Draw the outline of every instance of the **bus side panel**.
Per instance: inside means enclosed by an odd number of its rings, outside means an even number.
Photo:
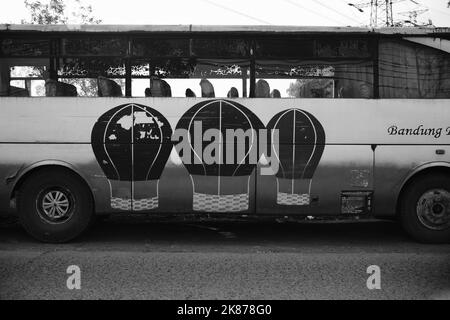
[[[322,215],[338,215],[342,213],[342,195],[359,193],[370,194],[373,189],[373,152],[370,145],[326,145],[321,159],[311,178],[309,179],[298,176],[293,179],[280,179],[274,176],[258,175],[257,188],[257,212],[268,214],[293,214],[317,216]],[[295,194],[305,197],[309,195],[310,203],[305,202],[301,204],[295,203],[295,199],[290,203],[283,198],[290,197],[298,198],[297,196],[283,195],[283,193],[290,193],[293,189]],[[293,159],[281,159],[281,166],[284,162],[288,163]],[[348,211],[344,214],[353,214]],[[287,187],[282,185],[288,183]]]
[[[395,215],[396,206],[399,194],[403,185],[408,178],[415,173],[425,168],[443,165],[450,166],[450,146],[438,145],[440,146],[426,145],[404,146],[394,145],[383,145],[377,147],[375,153],[375,176],[374,180],[376,193],[375,194],[374,208],[376,216],[390,216]],[[435,150],[445,150],[444,154],[437,154]]]
[[[22,176],[29,171],[46,165],[55,166],[62,166],[74,171],[84,179],[90,188],[94,198],[96,211],[100,213],[105,212],[111,212],[111,197],[112,187],[117,187],[121,189],[116,192],[121,193],[125,199],[131,199],[131,182],[121,182],[109,181],[100,167],[95,157],[90,144],[0,144],[0,211],[11,211],[10,204],[10,199],[11,193],[15,185]]]

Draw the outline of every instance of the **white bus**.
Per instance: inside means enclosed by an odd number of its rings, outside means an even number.
[[[17,215],[24,228],[35,238],[49,242],[64,242],[73,239],[86,229],[95,216],[121,212],[193,215],[355,218],[395,218],[413,238],[423,242],[448,242],[450,238],[450,30],[445,28],[389,28],[385,29],[254,26],[214,26],[0,25],[0,213]]]

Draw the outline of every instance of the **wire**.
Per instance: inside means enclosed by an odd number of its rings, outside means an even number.
[[[214,2],[210,0],[200,0],[207,3],[213,6],[215,6],[222,9],[239,15],[258,22],[261,23],[269,25],[271,25],[273,24],[269,22],[262,19],[257,18],[247,14],[228,7],[222,5]]]
[[[331,20],[334,22],[336,22],[341,25],[342,25],[342,22],[337,20],[333,18],[324,16],[322,13],[317,12],[298,3],[291,0],[283,0],[286,2],[294,6],[299,8],[310,12],[316,15],[326,19]]]
[[[430,10],[438,12],[444,15],[450,15],[450,13],[448,12],[441,11],[441,10],[428,4],[424,5],[419,3],[419,5],[420,5],[427,8],[432,9]]]
[[[342,13],[337,10],[322,3],[321,1],[317,0],[312,0],[322,6],[346,18],[356,22],[359,24],[361,23],[357,20],[349,16]]]
[[[370,24],[370,21],[368,25],[367,20],[365,17],[364,20],[360,21],[359,22],[360,25],[367,26]],[[352,2],[350,1],[352,0],[342,0],[340,1],[348,6],[350,6]],[[368,13],[364,11],[360,11],[359,13],[361,14],[362,13],[365,15]],[[359,9],[353,5],[354,9],[361,10]]]

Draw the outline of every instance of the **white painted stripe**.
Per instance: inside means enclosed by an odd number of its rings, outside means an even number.
[[[296,112],[294,109],[293,124],[293,145],[292,152],[293,150],[292,161],[293,161],[292,168],[292,179],[291,184],[292,194],[294,194],[295,180],[295,162],[296,142]]]
[[[276,130],[278,125],[278,124],[285,115],[291,111],[296,109],[288,109],[279,117],[274,126],[275,131]],[[285,177],[285,171],[280,158],[275,149],[274,148],[274,153],[278,161],[283,173],[283,177]],[[273,131],[272,133],[272,146],[273,144]]]
[[[188,139],[190,147],[194,154],[202,163],[202,164],[205,176],[206,174],[206,168],[204,164],[203,163],[202,157],[199,156],[196,152],[192,145],[190,131],[190,129],[195,118],[200,111],[210,105],[217,102],[217,100],[214,100],[210,102],[201,107],[192,117],[190,121],[187,129],[188,131]],[[193,162],[192,164],[194,164]]]
[[[301,178],[303,179],[306,169],[307,168],[315,153],[317,145],[317,138],[318,140],[316,129],[314,125],[314,123],[311,119],[306,113],[299,109],[298,110],[298,111],[305,115],[308,119],[309,120],[314,131],[314,147],[310,157],[308,161],[303,170]]]
[[[123,110],[130,106],[130,104],[126,105],[115,113],[113,114],[115,115],[111,116],[105,128],[103,140],[103,145],[105,152],[107,155],[110,162],[114,168],[116,172],[119,181],[120,179],[120,174],[110,156],[106,148],[106,134],[108,130],[108,128],[113,118],[119,113]],[[130,138],[133,139],[133,137]]]
[[[160,139],[159,148],[157,154],[154,159],[152,164],[149,169],[147,173],[146,178],[148,181],[148,178],[153,167],[159,156],[160,152],[162,148],[163,138],[163,133],[156,117],[149,111],[137,105],[134,105],[138,108],[149,114],[153,119],[158,126],[158,128],[160,132]],[[133,112],[133,124],[134,122],[134,110]],[[133,164],[134,166],[134,162],[133,160]]]

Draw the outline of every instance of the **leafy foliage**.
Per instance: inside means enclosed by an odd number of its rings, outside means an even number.
[[[70,23],[81,24],[98,24],[103,21],[94,17],[92,6],[83,4],[80,0],[75,0],[72,2],[73,6],[72,11],[69,11],[65,0],[52,0],[48,1],[30,0],[24,0],[25,5],[30,14],[30,20],[22,20],[22,24],[41,24],[45,25],[54,24],[66,24]],[[97,93],[97,83],[96,79],[65,79],[63,82],[75,85],[77,88],[79,96],[95,96]],[[32,67],[37,71],[45,78],[47,77],[46,72],[44,67]],[[38,95],[45,95],[45,90],[43,86],[38,86],[36,89]]]
[[[69,23],[86,24],[96,24],[101,23],[101,20],[94,17],[92,6],[83,4],[80,0],[75,0],[74,5],[75,9],[71,12],[67,12],[67,6],[64,0],[51,0],[47,2],[42,2],[39,0],[24,0],[25,6],[30,12],[30,20],[22,20],[22,23],[35,24],[65,24]]]

